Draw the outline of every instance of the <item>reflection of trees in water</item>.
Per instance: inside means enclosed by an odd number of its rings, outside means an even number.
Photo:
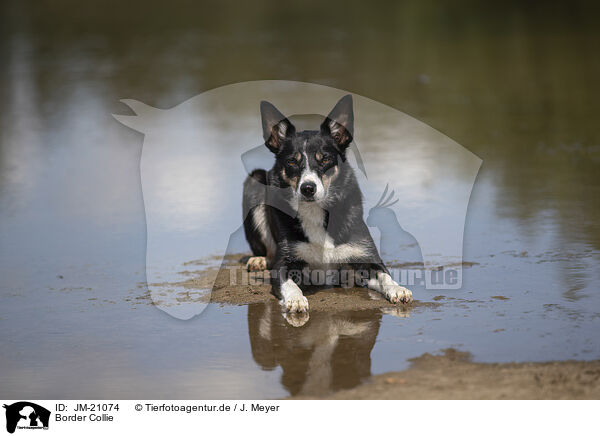
[[[281,313],[281,308],[276,301],[251,305],[248,309],[248,320],[250,341],[254,360],[265,370],[272,370],[280,366],[283,372],[281,382],[291,395],[301,394],[316,395],[356,386],[371,375],[371,360],[370,355],[378,333],[382,314],[379,310],[368,310],[353,312],[330,313],[326,312],[311,312],[309,321],[303,327],[294,327],[287,323]]]
[[[169,107],[205,90],[228,83],[272,77],[272,71],[280,71],[286,78],[324,83],[355,92],[396,107],[435,127],[484,159],[480,179],[491,174],[498,195],[491,200],[499,215],[517,219],[526,234],[539,232],[539,214],[550,210],[560,232],[556,237],[558,250],[577,251],[584,242],[600,250],[600,203],[597,199],[600,132],[597,128],[600,66],[596,54],[600,36],[594,20],[598,6],[587,2],[568,2],[550,7],[534,2],[505,1],[500,5],[468,1],[443,4],[428,2],[389,2],[382,8],[336,6],[315,1],[301,4],[292,11],[274,8],[264,0],[230,7],[216,2],[208,11],[204,4],[187,2],[179,7],[160,7],[157,1],[115,3],[120,13],[106,4],[83,11],[75,0],[57,3],[2,2],[0,18],[6,41],[0,48],[5,60],[5,88],[12,90],[0,103],[3,132],[9,132],[16,119],[30,116],[46,146],[80,146],[82,140],[104,146],[107,131],[120,129],[109,116],[100,121],[97,114],[123,110],[117,100],[129,96],[158,107]],[[97,125],[103,134],[84,138],[68,134],[74,115],[84,125]],[[6,140],[0,139],[0,186],[10,161],[5,155]],[[569,258],[563,265],[565,277],[573,274],[583,263]],[[25,96],[36,113],[12,113]],[[340,19],[332,21],[329,13],[317,13],[323,8],[337,11]],[[310,13],[311,31],[307,32],[303,16]],[[26,86],[14,86],[18,80],[27,80]],[[19,95],[19,89],[28,89],[27,95]]]

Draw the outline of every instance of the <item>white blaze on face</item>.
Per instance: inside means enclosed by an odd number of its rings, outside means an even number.
[[[302,195],[300,190],[303,183],[309,182],[313,182],[316,186],[316,190],[315,194],[313,198],[317,201],[322,200],[325,196],[325,189],[322,181],[314,170],[310,166],[308,157],[305,151],[303,154],[306,162],[306,165],[301,175],[297,188],[297,194],[301,197]]]

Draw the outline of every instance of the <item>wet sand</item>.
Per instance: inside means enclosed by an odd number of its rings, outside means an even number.
[[[365,383],[352,389],[340,391],[324,397],[297,396],[292,399],[330,399],[334,400],[347,399],[359,400],[374,399],[462,399],[466,400],[501,399],[521,400],[532,399],[600,399],[600,360],[590,361],[570,361],[535,363],[472,363],[470,354],[452,349],[445,349],[442,355],[432,355],[428,353],[411,360],[412,366],[407,371],[391,372],[375,376]]]
[[[234,305],[246,305],[271,301],[277,301],[271,293],[271,286],[265,282],[263,272],[247,272],[239,262],[242,255],[229,255],[224,258],[224,262],[222,268],[212,267],[203,267],[204,261],[190,261],[186,266],[197,265],[203,269],[183,271],[179,273],[190,278],[178,283],[172,283],[152,284],[159,287],[176,287],[193,290],[202,289],[209,289],[212,284],[212,292],[205,297],[209,302]],[[400,313],[407,312],[422,307],[438,307],[441,303],[433,302],[423,302],[416,300],[409,304],[393,304],[375,292],[362,288],[323,287],[306,290],[304,292],[309,302],[310,311],[319,312],[332,312],[375,309],[392,310]]]

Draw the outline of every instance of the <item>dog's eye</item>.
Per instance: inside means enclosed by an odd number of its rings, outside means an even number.
[[[297,164],[296,160],[292,159],[290,159],[286,161],[286,164],[291,167],[296,167],[297,165]]]
[[[321,162],[323,166],[324,165],[327,165],[331,163],[332,161],[333,160],[329,157],[324,157]]]

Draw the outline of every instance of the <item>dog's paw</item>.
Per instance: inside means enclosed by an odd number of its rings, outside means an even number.
[[[297,294],[299,295],[294,295],[282,301],[282,305],[286,312],[293,313],[304,313],[308,312],[309,308],[308,302],[307,298],[301,294]]]
[[[398,306],[388,307],[382,308],[381,310],[384,314],[392,316],[399,318],[410,318],[411,314],[411,305],[396,305]]]
[[[266,257],[263,257],[258,256],[254,257],[250,257],[250,258],[247,262],[246,266],[248,271],[252,272],[253,271],[262,271],[266,270],[267,263],[266,262]]]
[[[400,302],[405,303],[409,303],[413,301],[412,292],[408,289],[398,285],[390,287],[386,292],[386,297],[390,302],[395,304]]]
[[[294,327],[300,327],[306,324],[309,320],[309,312],[303,312],[299,313],[297,312],[293,313],[289,312],[283,312],[283,316],[287,323]]]

